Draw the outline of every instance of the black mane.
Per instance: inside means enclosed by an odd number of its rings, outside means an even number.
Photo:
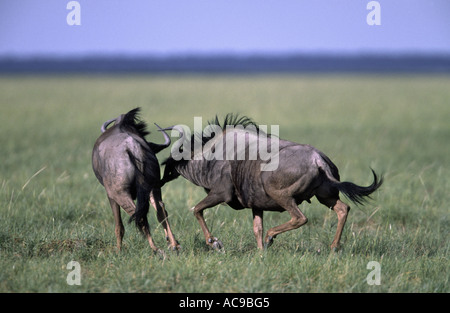
[[[223,123],[220,123],[217,114],[213,121],[208,121],[208,125],[216,125],[220,127],[222,131],[226,130],[226,126],[242,126],[245,128],[249,126],[253,126],[256,131],[260,131],[258,125],[250,118],[246,116],[239,116],[239,114],[229,113],[225,116]],[[204,137],[203,133],[197,133],[192,135],[191,140],[192,144],[195,140],[201,140],[203,146],[216,135],[209,137]],[[193,150],[195,145],[191,144],[191,149]]]
[[[215,117],[213,121],[208,121],[208,125],[216,125],[220,127],[222,131],[226,130],[226,126],[237,126],[239,125],[244,127],[251,126],[255,127],[255,131],[259,131],[258,125],[250,118],[246,116],[240,116],[237,114],[232,113],[228,113],[225,117],[223,122],[221,124],[217,115]],[[175,166],[189,162],[183,159],[179,160],[174,160],[171,154],[167,159],[162,162],[162,165],[166,165],[165,166],[164,176],[162,180],[162,185],[172,180],[176,179],[179,175],[177,171],[175,170]],[[203,136],[203,130],[202,133],[194,133],[191,137],[190,145],[191,149],[191,153],[194,153],[195,141],[201,141],[202,145],[203,146],[217,134],[215,134],[210,137]]]
[[[140,107],[137,107],[124,115],[123,119],[120,124],[121,129],[137,133],[140,137],[145,138],[146,134],[147,135],[151,133],[147,130],[147,124],[143,121],[141,120],[139,116],[141,109]]]
[[[226,129],[226,126],[234,126],[241,125],[244,127],[250,126],[254,126],[258,131],[258,125],[250,118],[246,116],[239,116],[239,114],[229,113],[225,116],[224,122],[221,125],[218,119],[218,116],[216,115],[214,122],[208,122],[209,125],[214,124],[220,126],[223,131],[225,127]]]

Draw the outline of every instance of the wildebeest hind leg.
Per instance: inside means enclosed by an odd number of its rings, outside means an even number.
[[[135,213],[136,207],[134,202],[129,194],[125,192],[120,192],[113,196],[113,200],[121,207],[126,211],[128,215],[132,216]],[[148,242],[153,251],[156,252],[160,251],[156,246],[152,238],[149,227],[148,221],[146,216],[144,216],[142,221],[141,222],[141,229]]]
[[[172,232],[168,219],[168,215],[166,209],[165,211],[165,206],[161,198],[161,190],[157,190],[153,189],[150,194],[150,201],[157,212],[157,216],[158,220],[163,226],[165,233],[166,238],[172,250],[177,251],[181,249],[181,247]]]
[[[317,197],[319,202],[332,209],[336,212],[338,219],[338,223],[335,236],[333,241],[331,245],[331,249],[334,250],[339,249],[340,241],[343,229],[346,222],[347,217],[350,207],[338,198],[325,198]]]
[[[285,210],[289,212],[291,219],[287,222],[281,225],[269,229],[266,235],[264,245],[267,249],[273,242],[273,240],[278,234],[298,228],[307,223],[308,220],[298,207],[296,203],[294,198],[287,198],[285,199],[275,199]]]
[[[118,251],[120,251],[122,246],[122,241],[124,234],[125,230],[122,221],[120,213],[120,208],[118,204],[113,199],[109,198],[110,206],[111,206],[114,217],[115,223],[115,232],[117,243],[117,247]]]

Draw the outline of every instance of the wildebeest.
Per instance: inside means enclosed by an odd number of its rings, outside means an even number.
[[[319,202],[335,211],[338,218],[337,230],[330,248],[337,249],[350,207],[339,199],[339,191],[347,196],[352,202],[360,204],[371,194],[381,186],[382,181],[372,169],[374,180],[370,186],[364,187],[348,182],[340,182],[338,169],[326,155],[312,146],[279,139],[262,132],[250,118],[228,114],[219,129],[214,131],[215,135],[208,138],[194,134],[190,140],[196,142],[188,144],[191,149],[190,158],[173,158],[174,147],[170,157],[164,161],[165,167],[163,178],[163,183],[169,182],[181,175],[193,183],[206,189],[207,196],[194,207],[193,211],[203,231],[207,245],[217,249],[223,248],[222,243],[210,233],[203,217],[203,210],[224,203],[237,210],[251,207],[253,215],[253,229],[259,249],[270,246],[277,235],[304,225],[308,219],[297,206],[304,201],[309,202],[314,195]],[[278,151],[272,151],[278,162],[278,166],[272,170],[262,170],[267,161],[258,156],[250,159],[248,149],[262,138],[268,141],[267,146],[271,146],[271,141],[278,140]],[[269,229],[263,241],[263,211],[287,211],[291,218],[287,223]],[[220,159],[210,158],[211,154],[217,154],[218,149],[225,157]],[[172,127],[180,132],[180,136],[189,140],[180,127]],[[242,127],[248,128],[253,127],[254,131],[242,131]],[[235,146],[231,150],[222,146],[230,144]],[[235,147],[240,138],[241,147]],[[216,116],[215,124],[219,124]],[[240,125],[241,129],[233,127]],[[230,150],[233,156],[229,158]]]
[[[121,206],[130,217],[130,222],[134,220],[138,228],[146,237],[152,249],[158,251],[151,236],[147,216],[150,201],[156,210],[158,220],[163,226],[165,234],[171,248],[175,250],[180,248],[171,230],[161,195],[160,166],[155,154],[169,146],[171,141],[168,135],[163,131],[165,139],[165,144],[157,144],[146,141],[145,136],[149,134],[146,123],[140,120],[138,116],[141,108],[137,108],[104,123],[101,128],[102,133],[95,143],[92,155],[92,166],[95,174],[100,183],[104,186],[112,209],[115,221],[115,232],[118,250],[121,250],[124,228],[120,213]],[[113,126],[107,129],[111,122],[115,122]]]

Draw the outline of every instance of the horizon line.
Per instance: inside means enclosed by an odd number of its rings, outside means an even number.
[[[15,60],[13,61],[54,60],[72,60],[95,59],[122,59],[126,60],[139,59],[171,60],[172,59],[219,59],[223,58],[232,59],[284,59],[304,57],[307,58],[405,58],[450,58],[450,51],[413,51],[409,50],[399,51],[367,51],[298,51],[276,52],[235,52],[231,51],[215,52],[203,52],[199,51],[170,53],[120,52],[98,52],[76,53],[40,53],[30,54],[0,53],[0,61]]]

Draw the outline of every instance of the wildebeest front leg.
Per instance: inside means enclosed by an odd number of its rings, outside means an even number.
[[[172,250],[177,251],[181,249],[181,247],[172,232],[168,219],[168,215],[163,202],[162,203],[161,190],[153,190],[150,194],[150,200],[152,205],[155,209],[157,213],[158,220],[163,226],[165,233],[166,238]]]
[[[209,193],[207,197],[200,202],[193,208],[194,214],[197,219],[204,234],[205,239],[207,245],[217,250],[224,248],[222,242],[215,237],[212,236],[207,226],[203,216],[203,210],[214,206],[224,202],[223,197],[217,194]]]
[[[264,248],[263,241],[263,211],[261,210],[254,209],[252,210],[253,216],[253,229],[254,233],[257,243],[259,249],[263,249]]]

